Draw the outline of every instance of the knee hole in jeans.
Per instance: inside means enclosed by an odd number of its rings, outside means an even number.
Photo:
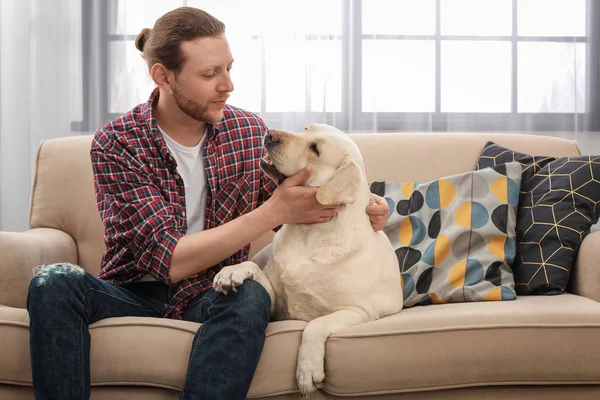
[[[85,270],[78,266],[70,263],[57,263],[55,264],[39,266],[34,271],[35,276],[33,278],[30,283],[29,290],[44,289],[59,286],[63,288],[74,280],[82,279],[85,275]]]

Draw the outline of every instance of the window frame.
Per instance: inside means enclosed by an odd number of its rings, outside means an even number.
[[[434,131],[451,131],[456,126],[465,131],[525,131],[524,127],[529,131],[577,131],[586,125],[586,113],[528,113],[518,112],[518,44],[522,42],[551,42],[600,43],[598,31],[595,36],[591,36],[589,27],[594,13],[590,11],[592,0],[587,1],[588,19],[588,37],[533,37],[517,35],[518,13],[517,0],[512,0],[512,32],[510,36],[485,36],[441,35],[441,0],[436,0],[435,35],[370,35],[362,34],[360,17],[353,19],[354,29],[350,36],[352,50],[358,59],[362,60],[362,39],[386,39],[403,40],[426,39],[435,41],[435,69],[436,73],[435,88],[435,111],[418,113],[410,112],[362,112],[361,93],[353,93],[351,109],[356,121],[352,128],[359,131],[366,130],[375,125],[378,131],[413,131],[417,130]],[[441,41],[465,41],[510,41],[512,69],[511,80],[511,111],[507,113],[499,113],[441,112]],[[362,62],[356,63],[358,71],[353,75],[354,87],[360,92],[362,85]],[[589,59],[587,70],[596,70],[598,63],[597,57],[593,65]],[[359,14],[362,7],[362,0],[352,0]],[[588,100],[598,99],[598,91],[589,95]],[[595,47],[587,44],[589,58],[589,49]],[[587,108],[592,109],[588,101]],[[595,7],[596,16],[599,8]],[[588,72],[586,79],[590,77]]]
[[[335,125],[344,131],[353,132],[386,131],[449,131],[459,129],[463,131],[527,131],[540,132],[563,131],[600,131],[600,75],[591,72],[600,70],[600,27],[592,21],[600,21],[600,4],[592,0],[587,0],[587,37],[529,37],[517,36],[517,0],[512,0],[512,34],[508,36],[450,36],[441,34],[441,0],[436,0],[436,31],[434,35],[367,35],[362,33],[362,0],[342,0],[342,36],[324,36],[306,35],[307,40],[341,39],[342,53],[342,112],[313,112],[308,110],[303,112],[266,112],[266,82],[262,78],[261,116],[269,126],[279,126],[283,121],[293,120],[301,124],[306,124],[317,120]],[[396,40],[419,39],[435,40],[436,53],[435,112],[362,112],[362,43],[363,39],[392,39]],[[511,108],[510,113],[471,113],[441,112],[441,43],[446,40],[493,41],[510,41],[512,49]],[[586,113],[518,113],[518,63],[517,56],[518,44],[522,42],[554,42],[587,43],[586,65]],[[72,121],[72,130],[82,132],[93,131],[123,114],[110,113],[110,61],[109,46],[112,41],[134,41],[137,35],[122,35],[110,34],[108,28],[112,13],[116,12],[116,0],[82,0],[83,98],[83,121]],[[187,1],[181,0],[182,5],[186,5]]]

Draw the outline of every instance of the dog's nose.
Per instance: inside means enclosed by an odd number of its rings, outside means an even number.
[[[270,130],[267,132],[266,139],[267,141],[271,141],[275,143],[279,142],[280,141],[280,137],[279,133],[275,130]]]

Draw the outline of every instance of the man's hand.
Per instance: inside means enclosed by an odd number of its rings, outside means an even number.
[[[270,208],[270,213],[277,225],[328,222],[337,214],[340,205],[323,205],[318,202],[316,196],[318,189],[317,187],[307,187],[301,186],[311,175],[312,167],[309,165],[298,173],[288,178],[276,189],[271,197],[267,202]]]
[[[389,207],[386,200],[378,195],[372,194],[372,202],[366,209],[367,214],[368,214],[374,231],[376,232],[382,230],[385,226],[388,220],[389,214]]]

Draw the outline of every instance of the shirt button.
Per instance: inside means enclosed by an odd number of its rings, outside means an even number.
[[[180,175],[179,174],[175,174],[175,177],[178,181],[180,179]]]
[[[186,213],[184,210],[182,213],[182,217],[186,218],[184,217],[186,217]]]

